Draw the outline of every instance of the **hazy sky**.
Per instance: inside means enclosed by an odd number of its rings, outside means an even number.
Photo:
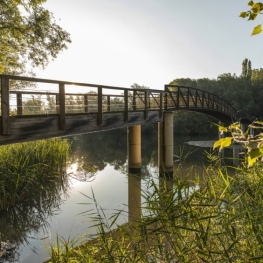
[[[37,77],[116,86],[129,87],[134,83],[156,89],[162,89],[164,85],[176,78],[214,78],[223,73],[235,73],[240,76],[242,60],[246,58],[251,59],[253,68],[263,67],[262,55],[263,51],[263,34],[251,37],[251,33],[254,26],[262,22],[260,17],[257,21],[248,21],[239,17],[240,12],[248,10],[247,0],[47,0],[45,7],[53,13],[58,23],[71,34],[72,42],[67,49],[60,54],[56,60],[52,61],[45,70],[36,70]]]

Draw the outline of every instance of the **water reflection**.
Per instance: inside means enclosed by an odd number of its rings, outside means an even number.
[[[62,194],[66,195],[68,188],[68,179],[65,172],[60,176],[56,176],[54,180],[50,181],[48,185],[45,186],[45,189],[40,189],[28,202],[24,202],[8,208],[4,210],[0,211],[0,240],[13,244],[15,244],[17,248],[23,244],[29,244],[28,240],[32,234],[32,233],[36,234],[41,227],[48,227],[48,218],[55,215],[61,213],[59,208],[63,201],[63,196]],[[13,262],[14,258],[18,260],[19,256],[18,251],[14,251],[16,252],[9,256],[6,260]]]

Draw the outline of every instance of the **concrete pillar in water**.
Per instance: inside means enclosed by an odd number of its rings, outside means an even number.
[[[159,171],[160,175],[164,175],[169,177],[173,177],[173,152],[174,148],[173,143],[173,112],[168,112],[164,113],[164,118],[163,122],[159,122],[158,125],[158,161]]]
[[[129,174],[128,177],[128,220],[130,223],[138,220],[141,216],[141,176],[140,174],[134,175],[136,174]]]
[[[128,127],[128,140],[127,138],[128,146],[128,167],[129,173],[140,173],[141,169],[141,126],[139,125],[134,126]]]

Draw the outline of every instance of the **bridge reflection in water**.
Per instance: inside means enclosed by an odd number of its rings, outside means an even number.
[[[165,85],[163,90],[141,89],[133,89],[91,84],[14,76],[0,75],[1,81],[1,96],[0,145],[55,137],[94,132],[124,127],[128,127],[128,145],[129,167],[130,171],[139,171],[141,166],[141,138],[140,125],[158,122],[159,168],[168,174],[173,172],[173,111],[182,110],[195,111],[211,115],[220,121],[227,122],[236,119],[236,110],[227,102],[214,94],[193,88],[170,85]]]

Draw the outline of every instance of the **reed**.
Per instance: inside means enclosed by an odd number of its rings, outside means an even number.
[[[25,202],[30,201],[30,198],[36,193],[43,192],[43,195],[55,183],[62,183],[63,167],[65,167],[65,163],[69,153],[70,146],[67,140],[63,140],[58,138],[47,140],[42,140],[8,145],[0,147],[0,210],[1,210],[14,205],[20,202]]]
[[[117,219],[122,213],[118,211],[110,220],[99,208],[94,195],[92,198],[96,205],[97,209],[90,217],[97,229],[97,237],[87,237],[86,242],[74,249],[74,241],[57,240],[57,245],[51,248],[51,262],[186,262],[200,263],[205,262],[263,262],[263,220],[262,216],[263,208],[263,168],[261,163],[248,170],[237,169],[233,175],[229,175],[227,169],[218,163],[209,166],[202,177],[202,184],[197,175],[195,180],[180,177],[175,174],[173,182],[160,179],[158,184],[152,179],[150,188],[142,193],[145,201],[142,205],[143,216],[122,226],[117,226],[112,232],[111,230]]]

